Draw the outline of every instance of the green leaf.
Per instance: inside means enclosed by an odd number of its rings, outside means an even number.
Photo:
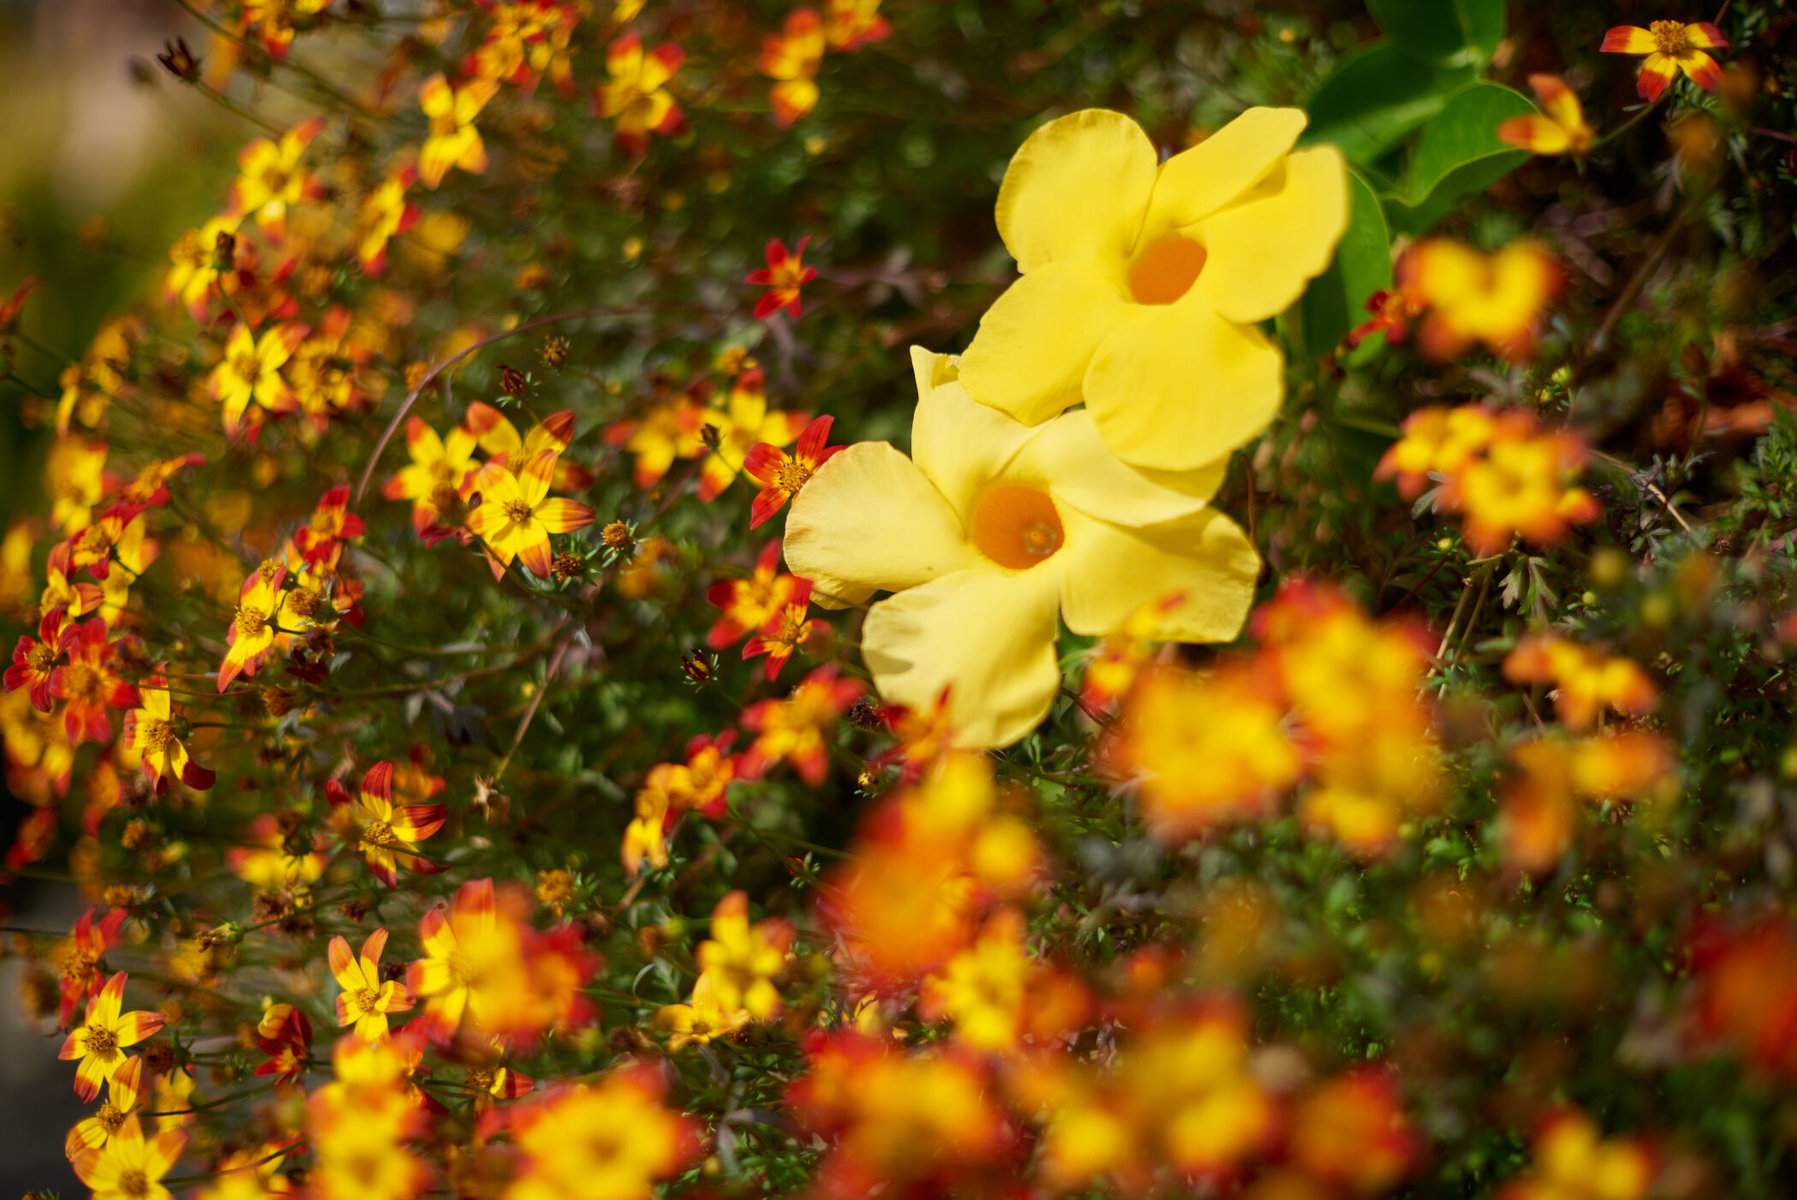
[[[1337,145],[1355,166],[1369,167],[1413,131],[1441,111],[1453,90],[1474,79],[1472,67],[1442,68],[1416,58],[1392,42],[1380,42],[1347,56],[1318,88],[1306,106],[1311,122],[1299,141],[1306,145],[1324,143]]]
[[[1392,285],[1390,236],[1382,203],[1373,189],[1358,172],[1349,170],[1350,213],[1347,226],[1328,271],[1311,282],[1298,305],[1302,347],[1312,358],[1330,351],[1365,315],[1365,301],[1374,293]]]
[[[1390,214],[1393,225],[1404,233],[1422,233],[1437,223],[1460,197],[1484,189],[1530,156],[1497,139],[1497,128],[1506,118],[1536,112],[1534,104],[1512,89],[1494,83],[1481,81],[1467,84],[1448,98],[1441,111],[1427,121],[1410,159],[1404,183],[1394,196]]]
[[[1504,0],[1367,0],[1367,5],[1384,32],[1402,49],[1423,60],[1447,66],[1480,65],[1490,61],[1505,31]]]

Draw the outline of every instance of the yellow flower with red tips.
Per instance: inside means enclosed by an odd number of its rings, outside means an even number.
[[[592,524],[597,517],[592,507],[570,499],[546,497],[559,455],[553,451],[544,451],[525,465],[521,478],[502,466],[496,475],[488,475],[483,468],[481,503],[468,517],[468,527],[484,541],[496,564],[496,577],[517,558],[538,578],[550,578],[552,557],[550,534],[572,532]]]
[[[295,17],[313,15],[323,10],[331,0],[244,0],[241,17],[243,33],[254,33],[260,37],[264,49],[277,60],[285,60],[296,32]]]
[[[717,977],[705,972],[695,982],[689,1003],[664,1006],[655,1013],[655,1025],[670,1032],[668,1047],[671,1052],[677,1052],[690,1044],[704,1045],[717,1038],[729,1038],[748,1025],[753,1018],[747,1009],[727,1007],[719,998]]]
[[[749,707],[741,717],[743,727],[759,735],[745,753],[741,773],[748,778],[756,778],[781,759],[790,763],[808,785],[820,786],[828,771],[829,746],[824,736],[833,729],[837,718],[864,690],[860,680],[838,677],[836,664],[829,664],[810,673],[785,700],[767,699]]]
[[[12,664],[5,669],[4,686],[7,692],[25,688],[33,706],[42,712],[49,713],[53,706],[51,683],[63,655],[63,635],[69,624],[67,609],[61,605],[46,610],[40,620],[37,638],[22,634],[14,648]]]
[[[776,447],[786,447],[797,439],[808,422],[803,414],[789,411],[769,412],[762,371],[757,369],[743,372],[733,382],[723,408],[711,407],[700,412],[700,421],[716,430],[716,444],[701,466],[698,497],[708,503],[722,493],[735,479],[755,444],[763,442]]]
[[[573,95],[569,44],[585,5],[559,0],[478,0],[493,18],[484,43],[464,62],[463,71],[468,75],[514,83],[526,97],[532,94],[541,78],[546,74],[566,99]]]
[[[123,1050],[150,1037],[162,1028],[165,1018],[159,1013],[143,1010],[120,1014],[127,973],[120,970],[109,979],[99,993],[88,1001],[83,1025],[70,1033],[59,1052],[60,1060],[77,1060],[76,1094],[85,1102],[97,1096],[103,1082],[109,1079],[126,1058]]]
[[[646,153],[650,132],[668,136],[681,130],[685,118],[666,85],[684,61],[684,53],[677,43],[668,42],[645,54],[640,36],[631,31],[612,42],[605,57],[609,79],[595,90],[595,102],[599,117],[616,120],[614,138],[625,152],[639,156]]]
[[[340,1026],[354,1026],[355,1035],[366,1041],[377,1041],[388,1035],[388,1014],[410,1010],[414,1005],[414,1000],[404,985],[394,980],[384,980],[381,975],[380,960],[389,935],[384,927],[371,932],[358,955],[352,956],[348,942],[341,936],[334,936],[328,946],[328,960],[331,971],[341,989],[336,1001],[336,1014]]]
[[[1655,1158],[1649,1146],[1634,1138],[1603,1139],[1594,1121],[1578,1110],[1562,1110],[1542,1122],[1535,1136],[1534,1171],[1507,1184],[1497,1192],[1498,1200],[1642,1200],[1647,1195],[1655,1174]]]
[[[328,490],[320,500],[309,522],[294,534],[294,542],[307,564],[316,565],[331,559],[340,540],[359,537],[365,532],[365,523],[360,516],[348,512],[349,490],[348,485],[339,485]]]
[[[191,229],[182,234],[170,248],[170,264],[164,282],[165,299],[170,303],[181,305],[195,321],[203,321],[208,311],[208,301],[215,292],[225,290],[226,272],[218,269],[218,244],[221,236],[233,236],[243,219],[240,213],[228,212],[210,219],[197,229]]]
[[[1285,310],[1328,267],[1348,217],[1347,176],[1341,154],[1329,145],[1292,149],[1308,118],[1300,109],[1256,107],[1197,145],[1161,162],[1153,142],[1133,120],[1119,113],[1093,108],[1062,117],[1036,130],[1014,156],[999,192],[996,224],[1022,275],[985,314],[962,362],[962,379],[971,398],[1032,427],[1084,400],[1105,450],[1134,467],[1184,471],[1208,465],[1258,435],[1279,408],[1282,390],[1282,356],[1257,325]]]
[[[1520,870],[1539,874],[1554,869],[1572,844],[1578,829],[1581,802],[1651,798],[1672,775],[1675,763],[1671,747],[1656,734],[1640,729],[1576,740],[1553,736],[1538,737],[1517,747],[1512,754],[1515,769],[1501,791],[1501,834],[1507,863]]]
[[[274,645],[286,600],[282,587],[287,570],[278,563],[265,562],[244,581],[227,635],[228,648],[219,670],[216,690],[222,693],[240,673],[253,676],[259,668],[262,658]]]
[[[454,427],[445,439],[420,418],[413,415],[407,422],[406,445],[412,461],[392,476],[382,490],[387,499],[412,501],[412,526],[421,535],[459,506],[461,485],[477,465],[474,459],[476,435],[461,426]]]
[[[803,489],[818,469],[847,447],[826,445],[834,417],[822,416],[812,421],[799,436],[791,454],[772,444],[759,443],[752,447],[744,462],[744,472],[762,487],[752,503],[750,528],[754,529],[772,517]]]
[[[258,1047],[269,1059],[255,1069],[257,1078],[273,1077],[277,1084],[297,1084],[302,1080],[309,1060],[312,1037],[311,1023],[304,1013],[291,1004],[280,1003],[268,1006],[258,1023],[256,1031]]]
[[[672,397],[655,403],[641,416],[618,421],[607,427],[603,436],[608,444],[619,445],[635,456],[632,479],[637,487],[647,489],[658,483],[677,459],[689,459],[707,452],[700,435],[705,420],[705,409],[688,393],[682,392]]]
[[[85,1149],[74,1158],[72,1165],[76,1174],[92,1191],[93,1200],[172,1200],[172,1192],[161,1182],[178,1160],[188,1141],[188,1133],[179,1129],[164,1130],[151,1139],[145,1138],[139,1119],[134,1115],[125,1120],[119,1130],[103,1147]]]
[[[809,7],[798,7],[787,15],[783,32],[765,36],[757,67],[762,74],[776,81],[770,91],[770,100],[777,123],[785,128],[814,109],[819,95],[816,77],[825,48],[824,24],[817,12]]]
[[[228,435],[236,436],[252,403],[269,413],[293,412],[298,406],[298,397],[280,370],[311,331],[308,326],[285,322],[269,329],[258,339],[246,325],[238,324],[228,342],[223,357],[210,376],[212,394],[223,406],[225,429]]]
[[[808,619],[811,586],[809,581],[800,580],[791,601],[771,616],[758,633],[745,643],[742,654],[744,660],[767,654],[766,679],[773,681],[798,648],[820,629],[828,629],[827,623],[819,619]]]
[[[706,593],[708,602],[724,611],[707,633],[706,644],[715,649],[731,645],[752,631],[761,628],[791,604],[803,582],[796,577],[780,571],[780,539],[774,539],[763,548],[750,575],[746,578],[723,579],[712,584]]]
[[[429,121],[430,132],[421,149],[418,166],[419,180],[434,190],[453,167],[472,174],[484,174],[488,166],[488,157],[484,142],[474,122],[499,89],[499,81],[490,79],[470,79],[453,90],[443,74],[438,73],[426,80],[420,92],[419,104]]]
[[[512,1110],[509,1126],[524,1161],[499,1200],[652,1200],[656,1181],[674,1176],[698,1149],[698,1130],[694,1120],[661,1104],[666,1085],[658,1071],[646,1064],[634,1064],[613,1070],[596,1083],[557,1088]]]
[[[1427,312],[1419,333],[1419,346],[1425,354],[1438,359],[1456,358],[1481,340],[1500,356],[1515,361],[1531,356],[1542,314],[1563,288],[1563,274],[1555,258],[1529,239],[1520,239],[1489,255],[1447,238],[1430,237],[1413,244],[1399,260],[1396,269],[1399,287]]]
[[[1406,1117],[1395,1076],[1387,1070],[1367,1065],[1325,1082],[1302,1098],[1291,1113],[1291,1156],[1307,1175],[1334,1183],[1352,1194],[1367,1196],[1389,1192],[1419,1163],[1425,1143]]]
[[[951,1020],[956,1038],[980,1051],[1012,1050],[1026,1034],[1037,1044],[1044,1044],[1081,1025],[1090,1003],[1083,987],[1073,978],[1030,954],[1022,911],[1007,906],[989,916],[975,942],[926,979],[919,994],[919,1015],[928,1021]]]
[[[480,472],[464,478],[461,488],[465,497],[481,491],[485,480],[502,467],[518,475],[539,454],[549,450],[559,455],[567,450],[574,437],[576,422],[574,410],[566,409],[550,414],[521,435],[500,410],[480,400],[469,405],[463,424],[476,438],[481,449],[491,456]],[[585,468],[562,458],[557,458],[552,486],[556,490],[578,490],[591,485],[594,476]]]
[[[1640,666],[1626,657],[1612,656],[1551,633],[1528,636],[1512,650],[1503,663],[1504,676],[1514,682],[1553,684],[1558,716],[1566,727],[1578,732],[1591,728],[1606,707],[1637,716],[1651,711],[1659,699],[1656,686]]]
[[[831,48],[846,51],[854,51],[864,46],[887,38],[892,32],[891,24],[879,12],[881,0],[828,0],[826,37]]]
[[[233,188],[232,207],[236,213],[252,218],[264,234],[277,240],[284,236],[286,219],[289,209],[307,200],[319,199],[324,193],[322,185],[311,172],[301,167],[300,160],[307,148],[324,126],[324,118],[312,118],[286,132],[277,140],[263,138],[252,141],[239,156],[240,175]]]
[[[1729,48],[1729,43],[1716,25],[1708,22],[1685,23],[1669,20],[1651,22],[1650,27],[1620,26],[1609,29],[1600,47],[1601,52],[1646,56],[1638,72],[1637,83],[1639,95],[1650,103],[1658,100],[1680,71],[1710,93],[1718,93],[1721,77],[1720,67],[1705,50]]]
[[[711,917],[711,939],[701,943],[695,954],[702,973],[713,978],[719,1004],[726,1010],[746,1009],[756,1020],[771,1020],[779,1014],[782,1001],[773,980],[783,971],[796,932],[790,922],[779,918],[769,918],[751,925],[748,919],[748,897],[745,891],[733,890],[719,901]]]
[[[125,716],[125,737],[142,760],[144,776],[156,794],[165,793],[171,778],[179,778],[184,784],[197,790],[208,790],[216,780],[215,773],[193,762],[185,746],[176,734],[165,664],[145,680],[140,690],[140,706]]]
[[[410,1078],[422,1052],[422,1042],[403,1034],[371,1042],[352,1036],[340,1038],[331,1054],[335,1080],[313,1090],[307,1098],[306,1133],[312,1160],[306,1181],[306,1195],[322,1200],[356,1200],[373,1195],[404,1200],[424,1190],[433,1174],[420,1155],[410,1151],[405,1142],[423,1132],[428,1117]]]
[[[363,775],[353,807],[344,785],[334,779],[327,782],[326,793],[333,810],[333,821],[347,838],[353,836],[373,875],[388,887],[396,886],[397,870],[402,867],[425,874],[438,873],[442,868],[406,848],[425,840],[441,829],[447,818],[447,807],[441,804],[395,805],[392,797],[393,763],[381,760]]]
[[[426,1007],[418,1020],[426,1035],[439,1042],[449,1042],[466,1019],[480,1030],[491,1032],[507,1029],[506,1013],[491,1011],[522,972],[523,945],[510,913],[501,920],[492,878],[464,882],[447,911],[441,904],[429,910],[420,921],[419,936],[425,955],[410,966],[407,986]]]
[[[1077,635],[1109,634],[1147,602],[1178,592],[1186,602],[1164,614],[1155,631],[1166,640],[1209,642],[1233,638],[1247,614],[1260,560],[1243,532],[1208,503],[1221,481],[1223,465],[1171,482],[1135,471],[1105,451],[1093,414],[1077,410],[1031,428],[974,401],[959,381],[953,359],[913,348],[920,399],[913,418],[911,458],[886,443],[859,443],[828,459],[804,485],[788,518],[784,551],[789,568],[815,584],[814,599],[826,608],[860,603],[881,589],[895,594],[871,607],[862,630],[863,657],[884,699],[916,708],[929,705],[949,685],[952,722],[963,745],[995,747],[1020,739],[1049,713],[1062,684],[1056,642],[1062,618]]]
[[[77,919],[69,939],[59,947],[54,956],[60,970],[60,989],[59,1028],[66,1029],[78,1003],[98,995],[104,984],[102,964],[105,951],[119,940],[119,931],[127,915],[124,909],[116,909],[96,923],[94,919],[94,909],[90,908]]]
[[[790,309],[792,317],[796,319],[801,313],[800,289],[802,285],[816,278],[818,270],[803,263],[803,254],[810,235],[802,236],[790,253],[781,240],[771,238],[765,249],[767,267],[750,273],[745,282],[770,289],[758,300],[754,315],[763,321],[782,309]]]
[[[136,708],[143,702],[137,688],[119,675],[115,669],[116,647],[103,620],[93,619],[65,628],[60,647],[67,661],[55,668],[50,681],[51,696],[64,700],[64,729],[72,745],[79,746],[84,740],[105,741],[112,735],[107,707]]]
[[[1595,134],[1585,119],[1577,94],[1559,77],[1546,74],[1531,74],[1528,82],[1543,106],[1544,113],[1518,116],[1503,121],[1496,130],[1499,140],[1539,155],[1567,155],[1581,157],[1589,153],[1595,143]]]
[[[416,167],[407,165],[391,173],[365,195],[358,212],[357,256],[365,275],[377,279],[384,271],[388,243],[393,237],[407,232],[418,222],[421,209],[406,200],[406,193],[419,174]]]
[[[65,1155],[73,1161],[83,1150],[103,1148],[113,1136],[119,1133],[136,1106],[139,1098],[142,1068],[142,1059],[128,1056],[109,1076],[110,1094],[95,1114],[80,1121],[71,1129],[65,1140]]]

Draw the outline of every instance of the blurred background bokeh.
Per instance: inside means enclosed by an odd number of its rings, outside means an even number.
[[[229,177],[229,116],[177,84],[155,61],[167,38],[184,37],[200,48],[204,31],[172,0],[0,0],[0,182],[0,302],[35,276],[15,358],[0,383],[0,517],[9,525],[25,497],[36,491],[61,372],[69,359],[78,357],[103,318],[137,294],[163,269],[171,240],[212,206]],[[13,997],[20,981],[16,962],[0,957],[0,1195],[15,1197],[32,1188],[82,1193],[62,1153],[63,1133],[83,1111],[56,1056],[61,1040],[51,1029],[29,1027]],[[26,878],[0,890],[0,913],[11,910],[4,923],[26,929],[66,930],[81,909],[74,887],[41,878]],[[0,829],[14,829],[25,810],[5,794]]]

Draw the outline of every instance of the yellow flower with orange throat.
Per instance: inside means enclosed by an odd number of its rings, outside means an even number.
[[[1346,171],[1334,147],[1292,148],[1307,119],[1298,109],[1252,108],[1208,139],[1161,163],[1151,139],[1129,117],[1108,110],[1088,109],[1054,120],[1033,133],[1013,158],[998,194],[996,224],[1022,275],[986,313],[963,361],[963,382],[973,399],[1036,426],[1084,399],[1103,445],[1116,457],[1139,468],[1190,470],[1210,463],[1257,436],[1280,407],[1282,356],[1257,325],[1285,310],[1329,264],[1347,221]]]
[[[916,709],[930,709],[947,688],[949,717],[961,745],[995,747],[1019,740],[1048,714],[1061,687],[1057,618],[1078,635],[1111,633],[1151,601],[1178,593],[1184,600],[1158,613],[1153,633],[1166,640],[1209,642],[1234,638],[1250,604],[1260,560],[1242,530],[1208,503],[1223,478],[1223,462],[1172,481],[1135,472],[1105,452],[1093,413],[1078,410],[1032,427],[972,401],[950,357],[913,349],[920,399],[915,413],[910,458],[885,442],[853,444],[823,463],[794,499],[783,549],[790,569],[814,583],[813,601],[830,608],[861,603],[880,590],[894,595],[871,606],[861,635],[864,659],[884,699]]]

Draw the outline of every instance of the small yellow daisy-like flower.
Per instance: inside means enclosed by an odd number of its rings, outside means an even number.
[[[88,1001],[84,1024],[69,1035],[59,1053],[61,1060],[77,1060],[76,1094],[84,1101],[90,1101],[98,1095],[103,1082],[112,1077],[125,1060],[124,1049],[145,1040],[162,1028],[165,1019],[159,1012],[141,1011],[121,1014],[121,1004],[128,973],[121,971],[112,976],[98,995]]]
[[[371,1042],[379,1040],[388,1033],[388,1013],[410,1010],[415,1002],[406,987],[396,980],[382,980],[379,962],[389,935],[382,927],[369,935],[358,956],[352,956],[347,940],[340,936],[334,937],[328,946],[328,962],[333,975],[342,989],[336,1000],[336,1010],[340,1026],[354,1025],[356,1036]]]

